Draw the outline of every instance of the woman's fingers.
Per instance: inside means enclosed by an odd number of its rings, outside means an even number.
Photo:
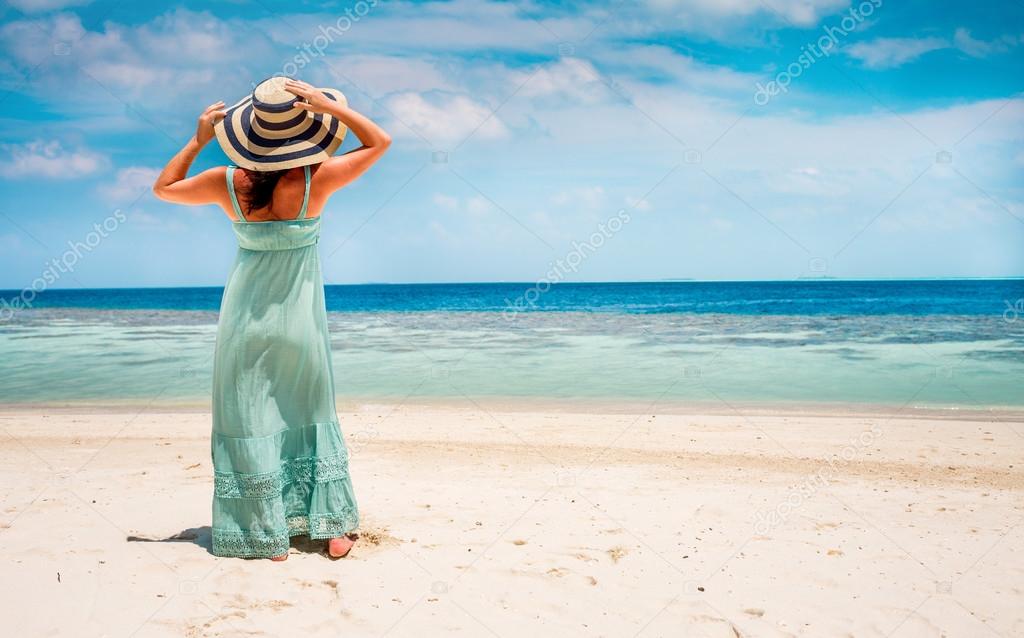
[[[215,111],[220,112],[225,104],[222,102],[218,102],[208,106],[203,112],[200,117],[206,117]]]
[[[226,117],[226,111],[222,110],[215,110],[206,112],[200,117],[201,121],[206,122],[212,125],[215,124],[225,117]]]
[[[305,97],[314,91],[313,87],[307,83],[293,80],[288,80],[285,84],[285,90],[297,95]]]

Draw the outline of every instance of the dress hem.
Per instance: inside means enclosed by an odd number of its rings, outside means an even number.
[[[351,510],[337,514],[306,516],[294,516],[287,519],[287,529],[273,532],[238,530],[212,530],[212,550],[214,555],[227,558],[269,558],[279,556],[288,552],[291,537],[306,535],[312,540],[321,540],[341,537],[358,529],[360,517],[353,507]]]

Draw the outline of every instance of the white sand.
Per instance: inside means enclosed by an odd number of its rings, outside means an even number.
[[[464,405],[345,405],[340,408],[364,521],[363,536],[349,558],[332,562],[307,541],[296,543],[287,563],[217,558],[208,553],[211,480],[208,413],[162,409],[10,408],[0,411],[3,530],[3,634],[11,636],[504,636],[1021,636],[1024,628],[1024,420],[1019,414],[960,416],[751,412],[711,415],[660,412],[656,417],[602,407],[600,415],[536,405],[530,407]],[[165,539],[183,533],[196,541],[144,542],[127,538]]]

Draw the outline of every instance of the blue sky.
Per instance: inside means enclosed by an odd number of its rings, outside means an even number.
[[[657,0],[628,4],[459,1],[453,2],[214,2],[138,3],[77,0],[9,0],[0,16],[0,121],[4,159],[0,167],[0,288],[26,289],[49,271],[52,287],[221,285],[236,250],[229,222],[215,207],[183,208],[157,202],[148,191],[154,175],[194,130],[195,116],[213,100],[236,101],[262,78],[282,72],[345,92],[353,106],[378,120],[396,139],[387,157],[367,175],[332,199],[325,213],[322,253],[328,283],[535,280],[788,279],[811,275],[849,278],[1024,275],[1024,100],[1020,95],[1024,52],[1024,4],[1003,2],[784,0]],[[227,162],[214,143],[201,154],[197,169]],[[52,277],[54,258],[69,264]]]

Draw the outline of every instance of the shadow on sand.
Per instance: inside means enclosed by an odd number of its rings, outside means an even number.
[[[210,526],[204,526],[193,528],[189,528],[170,536],[164,537],[137,535],[130,535],[126,537],[126,542],[151,542],[162,543],[179,542],[192,543],[202,548],[208,553],[213,555],[212,546],[212,531]],[[290,548],[302,553],[319,554],[330,559],[326,549],[326,540],[312,540],[305,536],[293,536],[290,540]],[[350,538],[359,538],[354,533]]]

